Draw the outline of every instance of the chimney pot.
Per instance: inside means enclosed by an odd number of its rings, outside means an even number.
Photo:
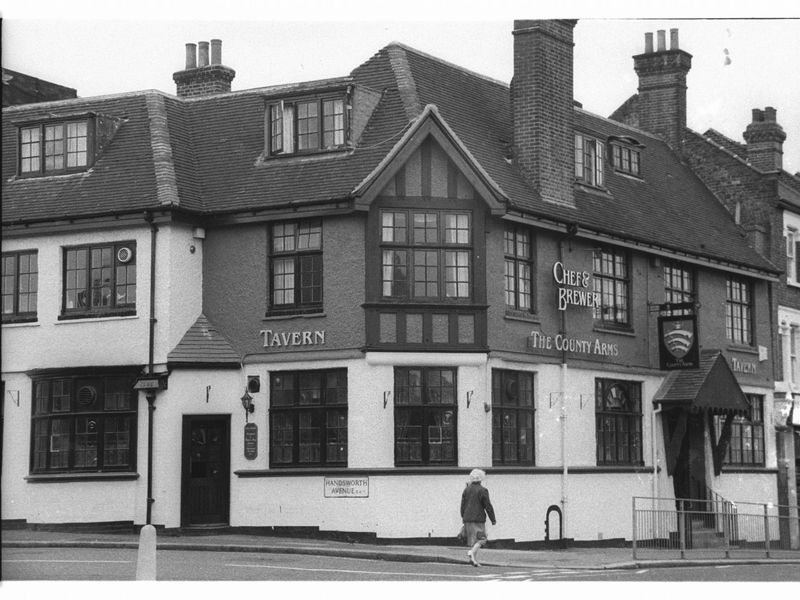
[[[773,107],[766,107],[764,110],[764,121],[771,122],[776,122],[776,109]]]
[[[196,51],[196,44],[192,43],[186,43],[186,70],[192,69],[196,68],[197,64]]]
[[[208,66],[209,62],[209,43],[202,40],[199,44],[199,49],[198,66],[203,67]]]
[[[221,49],[222,41],[218,39],[212,39],[210,43],[211,47],[211,65],[221,65]]]
[[[666,50],[666,43],[665,30],[657,30],[657,50],[660,52]]]
[[[654,48],[653,47],[653,33],[648,31],[645,35],[645,54],[653,53]]]
[[[679,50],[679,37],[677,28],[671,28],[670,31],[670,50]]]
[[[752,123],[761,122],[764,120],[764,116],[762,110],[757,108],[753,108],[755,109],[752,109]]]

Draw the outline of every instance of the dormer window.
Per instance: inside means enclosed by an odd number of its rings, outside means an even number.
[[[345,101],[343,97],[317,97],[312,99],[284,100],[270,104],[267,111],[268,127],[268,154],[272,156],[324,151],[345,147],[346,136]]]
[[[90,165],[92,158],[93,121],[89,119],[67,121],[50,122],[21,126],[19,130],[19,175],[24,176],[60,174],[84,170]]]
[[[604,184],[604,174],[603,169],[604,159],[603,143],[599,140],[595,138],[581,134],[576,134],[575,139],[575,177],[580,182],[595,187],[602,187]]]
[[[614,138],[610,140],[612,161],[615,171],[635,176],[640,178],[641,152],[642,145],[631,138]]]

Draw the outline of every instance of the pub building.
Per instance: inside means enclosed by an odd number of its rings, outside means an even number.
[[[101,524],[106,527],[151,524],[166,530],[215,526],[276,531],[328,532],[386,539],[453,539],[460,525],[459,498],[471,468],[484,468],[498,520],[489,537],[514,541],[631,539],[631,497],[705,498],[709,490],[733,501],[776,502],[776,449],[771,427],[774,384],[769,290],[780,271],[752,249],[731,216],[661,137],[588,112],[572,99],[573,21],[514,21],[514,78],[508,86],[400,44],[390,43],[344,77],[232,92],[233,69],[221,63],[221,41],[186,45],[186,68],[174,74],[177,96],[152,90],[3,108],[3,407],[2,517],[4,525]]]

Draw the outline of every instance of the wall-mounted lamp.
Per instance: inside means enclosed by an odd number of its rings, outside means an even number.
[[[246,420],[250,413],[254,413],[254,408],[253,399],[250,395],[246,389],[244,394],[241,398],[241,402],[246,414]]]
[[[469,408],[471,403],[472,398],[474,394],[474,390],[470,390],[466,392],[466,404],[467,408]]]
[[[384,409],[386,408],[389,398],[390,400],[391,395],[391,391],[386,390],[388,391],[384,391],[383,396],[383,405]]]
[[[260,392],[260,377],[256,375],[250,375],[247,379],[247,391],[252,394]]]

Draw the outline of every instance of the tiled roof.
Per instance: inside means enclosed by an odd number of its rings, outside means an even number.
[[[702,350],[700,354],[700,368],[674,371],[669,374],[655,395],[653,402],[668,405],[689,405],[698,410],[709,409],[715,412],[740,412],[748,410],[748,403],[745,396],[720,350]]]
[[[611,173],[605,178],[610,196],[577,189],[574,208],[548,203],[524,180],[508,156],[513,137],[509,86],[399,44],[390,44],[345,77],[329,81],[327,85],[357,84],[381,93],[381,98],[354,149],[321,155],[263,160],[265,99],[272,95],[324,86],[326,81],[243,91],[187,100],[151,92],[22,107],[3,112],[3,224],[23,220],[153,208],[169,203],[206,215],[352,199],[354,191],[376,168],[411,125],[431,104],[479,167],[506,196],[508,207],[531,215],[672,250],[762,270],[776,270],[748,247],[729,215],[662,141],[636,130],[579,109],[575,110],[576,126],[600,136],[629,135],[644,143],[643,181]],[[82,109],[126,118],[121,128],[88,174],[15,180],[15,132],[4,121],[45,115],[49,111]]]
[[[172,351],[168,353],[167,360],[169,365],[200,366],[205,364],[217,366],[221,365],[240,366],[241,358],[233,349],[232,345],[228,341],[202,313],[196,321],[187,331],[179,343]]]

